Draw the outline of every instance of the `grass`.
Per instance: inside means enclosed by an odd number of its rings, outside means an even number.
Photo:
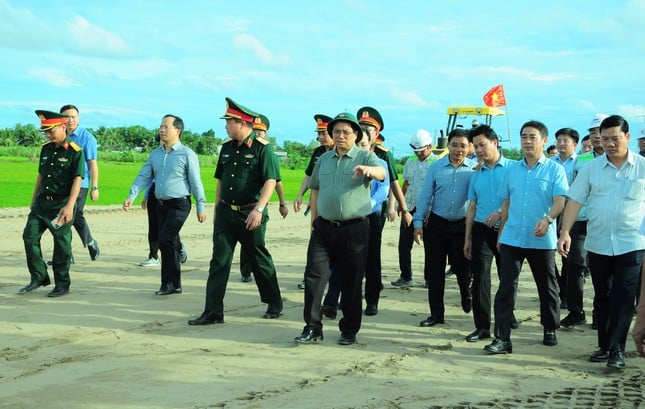
[[[37,175],[38,162],[26,157],[0,157],[0,207],[24,207],[29,206]],[[130,186],[141,167],[142,163],[99,161],[99,176],[100,198],[96,203],[88,200],[86,206],[99,205],[110,205],[121,204],[127,196]],[[304,175],[304,170],[300,169],[295,170],[282,168],[281,175],[287,201],[294,201]],[[212,158],[204,159],[200,157],[202,182],[205,190],[207,203],[213,203],[216,187],[214,176],[215,164]],[[272,201],[278,201],[275,192]]]

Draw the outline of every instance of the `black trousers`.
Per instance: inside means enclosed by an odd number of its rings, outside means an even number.
[[[627,337],[634,310],[634,301],[636,296],[643,258],[645,250],[638,250],[615,256],[607,256],[589,252],[589,263],[595,292],[594,301],[594,306],[598,328],[597,335],[599,348],[606,350],[617,350],[624,351]]]
[[[381,222],[381,214],[377,212],[370,214],[368,217],[370,228],[367,262],[365,272],[365,299],[367,304],[378,304],[380,293],[382,289],[381,258],[382,229]],[[329,281],[328,290],[323,301],[323,305],[331,307],[337,307],[338,303],[338,299],[341,292],[341,281],[332,264],[331,269],[331,275]]]
[[[586,257],[587,259],[587,252],[584,248],[587,232],[587,221],[576,221],[573,225],[570,231],[571,245],[568,257],[563,259],[563,274],[565,278],[564,283],[559,284],[565,288],[561,288],[561,292],[566,293],[567,307],[570,312],[580,313],[584,310],[583,303],[583,298],[585,279],[585,275],[587,268]]]
[[[303,317],[307,327],[316,331],[322,331],[322,325],[320,309],[325,287],[331,274],[330,263],[333,264],[341,284],[341,307],[344,316],[339,322],[339,327],[342,333],[349,334],[355,334],[360,330],[362,315],[362,279],[367,263],[368,243],[370,232],[370,225],[367,217],[354,223],[341,226],[336,226],[319,217],[314,220],[307,252],[307,265],[305,271],[305,283]]]
[[[78,234],[82,241],[83,246],[86,247],[93,240],[88,223],[84,217],[84,208],[86,201],[87,196],[89,189],[87,188],[81,188],[78,196],[76,202],[76,211],[74,217],[74,221],[73,225]]]
[[[559,290],[555,270],[555,250],[528,249],[502,244],[500,251],[500,281],[494,302],[495,326],[495,336],[501,338],[510,338],[511,332],[510,328],[515,302],[515,295],[517,288],[517,282],[522,265],[525,259],[528,261],[535,282],[537,287],[540,305],[540,321],[545,330],[554,330],[559,328],[559,318],[560,314],[559,303]]]
[[[398,251],[400,275],[401,278],[408,281],[412,280],[411,252],[414,244],[414,227],[412,222],[408,227],[403,220],[401,220],[399,232]],[[424,262],[424,279],[428,280],[429,260],[426,258]],[[413,216],[417,208],[410,210],[411,217]],[[426,238],[425,240],[426,229],[424,229],[424,249],[426,245]]]
[[[179,198],[177,199],[158,201],[157,205],[158,225],[159,229],[158,242],[161,255],[161,284],[162,286],[172,283],[175,288],[181,288],[181,265],[179,259],[180,244],[179,233],[191,210],[191,202],[189,198]]]
[[[150,189],[148,195],[147,204],[148,232],[149,254],[148,258],[153,258],[157,259],[158,257],[159,244],[158,243],[159,233],[157,209],[157,205],[158,203],[155,194],[155,185],[153,184]]]
[[[438,319],[444,318],[445,310],[444,300],[445,284],[445,271],[448,257],[452,270],[456,276],[462,298],[470,295],[471,275],[469,262],[464,255],[463,250],[465,235],[465,218],[457,221],[448,221],[431,212],[427,225],[424,228],[424,246],[426,260],[430,260],[428,275],[428,296],[431,315]]]

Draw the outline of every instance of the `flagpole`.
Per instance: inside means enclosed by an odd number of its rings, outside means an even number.
[[[508,103],[506,106],[506,115],[507,129],[508,139],[509,145],[511,142],[511,138],[510,121],[508,109]]]

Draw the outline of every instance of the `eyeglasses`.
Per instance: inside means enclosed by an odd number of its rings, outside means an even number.
[[[172,126],[161,125],[159,128],[159,130],[178,129],[176,127]]]
[[[349,136],[355,133],[353,130],[346,129],[342,130],[338,130],[334,129],[332,135],[335,136],[341,136],[341,135],[345,136]]]

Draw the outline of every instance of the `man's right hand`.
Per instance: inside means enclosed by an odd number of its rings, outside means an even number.
[[[126,199],[123,203],[123,207],[122,205],[123,210],[127,212],[130,207],[131,207],[132,201],[131,199]]]
[[[296,213],[300,211],[303,200],[302,201],[302,196],[298,196],[294,202],[293,203],[293,208]]]

